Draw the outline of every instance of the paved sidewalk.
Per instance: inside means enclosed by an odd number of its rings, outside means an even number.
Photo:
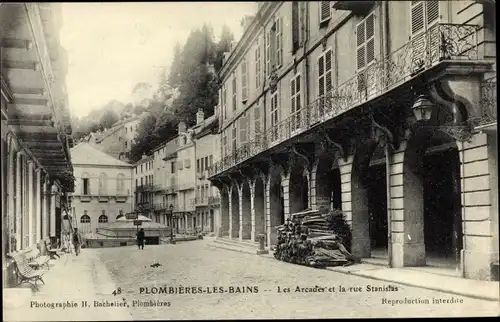
[[[344,267],[328,267],[327,269],[335,272],[357,276],[415,287],[474,298],[499,302],[500,298],[499,294],[500,284],[498,281],[482,281],[442,275],[425,272],[411,268],[391,268],[365,263]],[[208,248],[215,248],[251,254],[255,255],[255,249],[244,247],[235,247],[231,245],[213,245],[208,244]],[[271,253],[259,256],[267,258],[272,260],[276,260]]]
[[[50,260],[51,267],[43,276],[45,283],[39,286],[39,291],[32,291],[29,284],[23,284],[20,288],[6,290],[9,295],[4,291],[4,312],[3,317],[4,321],[64,321],[87,320],[99,321],[112,320],[131,320],[132,317],[127,306],[123,307],[95,307],[93,302],[123,303],[122,296],[111,295],[115,287],[104,265],[97,260],[95,251],[83,249],[79,256],[67,254],[56,260]],[[69,307],[63,308],[59,306],[64,304],[69,305],[77,303],[77,307]],[[82,307],[82,301],[86,301],[89,307]]]

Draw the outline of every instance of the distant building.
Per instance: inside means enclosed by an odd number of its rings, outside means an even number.
[[[129,160],[130,153],[138,128],[140,122],[145,114],[119,121],[113,124],[112,128],[101,134],[96,138],[95,142],[98,148],[108,154],[120,160],[125,161]]]
[[[134,164],[134,174],[135,188],[134,190],[136,206],[135,209],[137,211],[141,211],[143,215],[152,218],[154,192],[152,191],[153,185],[153,156],[142,155],[144,156],[139,161]]]
[[[72,202],[72,210],[73,216],[76,220],[76,225],[82,233],[95,233],[97,228],[106,227],[107,223],[116,221],[117,216],[133,211],[133,188],[132,183],[134,166],[126,163],[110,156],[98,149],[93,145],[86,143],[80,143],[71,149],[71,153],[73,162],[75,180],[75,191],[71,194]]]

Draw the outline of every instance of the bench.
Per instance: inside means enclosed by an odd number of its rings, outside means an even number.
[[[16,273],[19,282],[18,285],[20,285],[23,283],[29,283],[38,291],[37,281],[41,281],[44,285],[45,283],[42,278],[45,271],[41,270],[36,270],[31,267],[28,262],[24,254],[17,253],[13,254],[6,255],[13,259],[15,264],[16,269]]]
[[[50,270],[49,262],[50,258],[49,256],[41,255],[40,251],[37,249],[33,249],[23,254],[25,257],[29,265],[37,269],[41,268],[41,267],[45,266]]]

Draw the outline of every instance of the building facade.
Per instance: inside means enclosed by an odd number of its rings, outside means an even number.
[[[116,123],[109,129],[100,135],[98,139],[95,140],[97,147],[106,153],[122,161],[128,161],[132,145],[133,145],[138,129],[139,124],[143,117],[143,114],[122,120]]]
[[[218,121],[216,114],[206,119],[204,117],[203,111],[199,110],[197,114],[197,124],[193,128],[195,131],[195,140],[196,144],[195,151],[196,166],[195,191],[195,221],[193,221],[193,225],[197,231],[210,232],[214,231],[215,225],[215,219],[219,217],[219,212],[220,198],[217,190],[208,179],[208,168],[212,166],[214,162],[214,153],[217,159],[219,149],[219,137],[214,133],[217,129]]]
[[[0,7],[0,28],[1,72],[0,76],[2,180],[2,247],[3,287],[16,287],[16,275],[11,260],[5,255],[37,248],[44,250],[40,243],[49,240],[55,243],[61,239],[64,227],[63,218],[65,211],[69,209],[67,194],[73,190],[73,170],[69,149],[73,144],[65,80],[68,63],[67,53],[59,44],[59,32],[62,25],[60,4],[2,3]]]
[[[108,223],[116,221],[118,215],[125,214],[133,211],[134,204],[133,185],[133,170],[134,166],[114,158],[106,154],[88,143],[80,143],[71,149],[71,153],[73,160],[75,180],[75,190],[72,194],[71,198],[72,212],[76,222],[74,226],[78,227],[82,234],[95,233],[98,229],[107,227]]]
[[[134,191],[135,197],[135,211],[139,211],[144,215],[152,218],[153,212],[154,195],[153,186],[154,179],[153,156],[142,155],[144,156],[139,161],[134,164],[134,175],[135,187]]]
[[[247,26],[242,38],[225,61],[220,76],[219,130],[221,139],[221,160],[209,169],[209,178],[221,191],[221,235],[231,238],[256,240],[256,235],[265,234],[268,248],[276,243],[276,227],[293,213],[306,209],[318,209],[326,212],[334,208],[341,209],[352,228],[352,252],[362,258],[383,257],[390,267],[443,265],[467,278],[491,279],[493,263],[498,263],[498,224],[496,117],[495,6],[494,1],[319,1],[315,2],[260,2],[257,15]]]

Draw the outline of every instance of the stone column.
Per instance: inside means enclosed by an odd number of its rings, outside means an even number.
[[[496,137],[481,133],[474,136],[470,143],[458,143],[459,148],[461,181],[462,217],[463,242],[462,259],[464,277],[483,280],[490,280],[492,272],[490,266],[491,261],[498,260],[498,209],[497,192],[498,186],[497,167],[498,157],[496,143]]]
[[[401,186],[397,181],[391,183],[390,191],[391,197],[392,244],[393,264],[394,267],[410,266],[425,266],[424,215],[423,182],[421,176],[418,171],[420,166],[417,162],[418,161],[413,148],[408,149],[408,141],[402,141],[399,150],[393,152],[390,168],[391,175],[396,177],[399,173],[403,175],[403,181]],[[403,208],[403,218],[398,217],[400,216],[399,207]],[[402,203],[397,201],[397,199],[402,199]]]
[[[272,245],[271,240],[271,204],[270,206],[271,201],[270,199],[271,195],[270,182],[270,175],[263,179],[264,184],[265,204],[265,215],[266,237],[266,246],[270,247]]]
[[[309,198],[310,202],[309,207],[312,209],[318,209],[316,195],[316,178],[319,161],[320,160],[316,159],[312,167],[310,174],[310,183],[309,181],[310,189],[310,194]]]
[[[51,195],[51,199],[49,219],[50,225],[50,237],[53,238],[57,237],[56,234],[56,201],[57,187],[54,185],[52,185],[51,190],[52,194]]]
[[[21,158],[24,154],[21,152],[17,152],[16,167],[16,193],[15,197],[16,207],[16,251],[20,250],[24,247],[23,236],[22,237],[23,231],[23,223],[22,194],[21,188],[22,172],[22,165]]]
[[[250,237],[252,241],[256,241],[256,226],[255,205],[255,180],[251,180],[249,183],[250,187],[250,203],[251,223],[251,232]]]
[[[219,218],[220,224],[219,223],[220,231],[220,237],[223,237],[229,234],[230,228],[230,223],[231,219],[230,212],[229,206],[230,208],[230,203],[229,196],[226,189],[226,191],[221,191],[220,195],[221,199],[220,210],[220,214]]]
[[[239,193],[240,199],[240,229],[239,233],[240,240],[247,239],[251,239],[252,222],[251,217],[251,192],[250,187],[251,183],[248,182],[248,187],[244,187],[247,183],[245,181],[241,186],[239,190],[240,194]]]
[[[285,220],[290,217],[290,202],[289,198],[290,198],[289,190],[290,178],[290,170],[286,175],[282,175],[282,178],[281,183],[284,201],[284,212]]]
[[[35,241],[36,243],[42,239],[41,232],[41,223],[42,225],[41,216],[41,204],[42,200],[41,181],[41,169],[39,168],[37,169],[36,170],[36,201],[35,214],[36,222]]]
[[[34,243],[34,238],[33,223],[35,222],[34,213],[34,205],[33,200],[34,196],[33,191],[33,173],[34,167],[33,162],[29,161],[28,164],[28,192],[27,197],[28,203],[27,202],[28,210],[28,226],[27,230],[28,242],[28,247],[32,246]]]
[[[345,215],[346,220],[352,228],[352,204],[351,181],[351,174],[353,161],[354,157],[350,155],[345,162],[342,158],[338,160],[341,180],[341,189],[342,211]]]
[[[49,220],[50,208],[49,202],[50,200],[48,196],[47,195],[49,192],[47,188],[47,184],[44,182],[42,189],[43,191],[43,200],[44,204],[42,218],[42,228],[43,230],[42,237],[44,239],[50,236],[47,235],[48,229],[47,230]],[[48,175],[45,176],[48,177]]]

